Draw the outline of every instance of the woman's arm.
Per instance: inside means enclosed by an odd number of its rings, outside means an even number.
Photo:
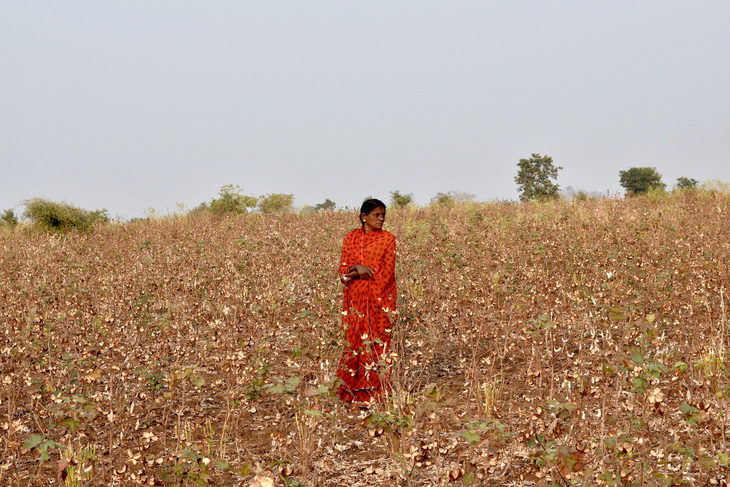
[[[352,264],[359,260],[356,250],[355,236],[355,232],[350,232],[345,238],[343,243],[339,268],[339,273],[341,281],[345,283],[353,279],[373,279],[373,272],[370,267],[360,264]]]

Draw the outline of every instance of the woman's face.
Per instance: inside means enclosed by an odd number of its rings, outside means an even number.
[[[364,226],[365,232],[372,230],[378,230],[382,229],[386,214],[386,209],[383,207],[377,207],[372,210],[367,214],[363,213],[361,216],[362,221],[364,222]]]

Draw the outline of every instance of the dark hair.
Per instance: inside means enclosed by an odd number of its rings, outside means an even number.
[[[362,214],[369,214],[373,210],[381,207],[386,210],[386,205],[381,201],[377,199],[367,199],[362,204],[359,216],[362,225],[364,225],[364,222],[361,217]]]

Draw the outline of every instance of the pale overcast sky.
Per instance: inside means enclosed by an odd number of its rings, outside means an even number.
[[[620,193],[618,171],[635,166],[655,166],[670,188],[679,176],[730,181],[730,28],[730,1],[677,0],[333,1],[42,1],[0,0],[0,207],[22,211],[22,200],[40,196],[90,209],[107,208],[112,216],[143,216],[146,209],[173,210],[178,202],[192,207],[215,196],[224,184],[239,184],[247,194],[294,193],[296,206],[334,200],[339,206],[357,206],[367,194],[387,200],[392,189],[414,194],[417,202],[425,205],[436,193],[457,190],[475,194],[478,200],[517,199],[517,162],[533,153],[549,154],[563,169],[557,183],[590,191]]]

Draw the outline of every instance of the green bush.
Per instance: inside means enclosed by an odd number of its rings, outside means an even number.
[[[336,203],[327,198],[323,203],[320,203],[316,205],[315,204],[314,211],[320,212],[319,211],[335,210],[336,208]]]
[[[3,224],[12,227],[16,226],[18,224],[18,220],[15,214],[13,209],[6,209],[0,216],[0,220],[2,220]]]
[[[403,208],[409,206],[413,201],[413,193],[406,194],[402,194],[397,190],[391,192],[391,206],[398,208]]]
[[[676,188],[680,190],[696,190],[699,182],[696,179],[692,178],[683,177],[679,177],[677,180]]]
[[[267,214],[287,211],[291,211],[293,207],[293,194],[274,193],[261,197],[257,206],[261,212]]]
[[[33,198],[24,202],[25,209],[24,213],[24,217],[32,221],[35,226],[42,231],[53,232],[64,232],[72,230],[89,231],[93,230],[93,225],[98,222],[106,223],[110,220],[106,209],[92,211],[88,211],[71,205],[67,203],[60,203],[41,198]]]
[[[449,194],[445,193],[438,193],[431,199],[431,204],[440,205],[449,207],[453,206],[455,202],[453,197]]]
[[[624,171],[619,171],[620,181],[620,185],[626,189],[626,196],[634,196],[648,193],[652,188],[655,191],[664,191],[665,185],[661,180],[662,176],[657,171],[655,167],[633,167]]]
[[[249,208],[254,208],[258,201],[256,197],[243,194],[241,188],[237,185],[225,185],[220,189],[218,198],[214,198],[208,206],[204,203],[199,206],[195,211],[207,210],[217,216],[246,214]]]

